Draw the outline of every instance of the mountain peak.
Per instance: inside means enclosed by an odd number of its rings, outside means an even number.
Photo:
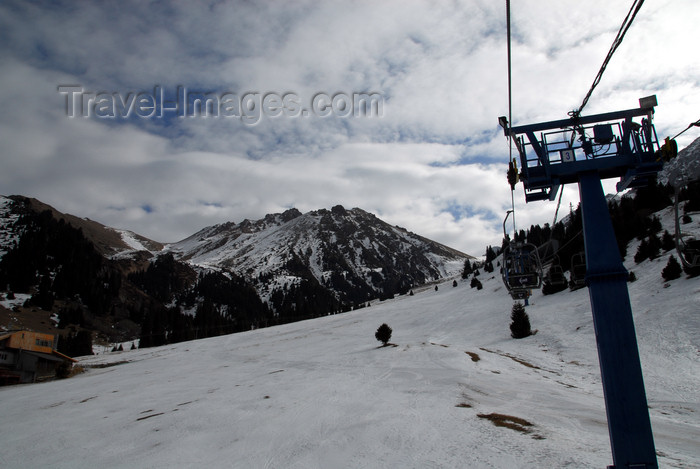
[[[275,293],[286,286],[307,284],[328,287],[340,301],[354,303],[405,292],[415,286],[453,276],[460,272],[468,255],[386,223],[370,213],[358,208],[347,210],[340,204],[329,209],[320,209],[302,214],[295,207],[280,214],[269,214],[257,221],[245,220],[239,224],[218,225],[205,229],[185,240],[167,246],[166,250],[173,253],[177,258],[203,268],[219,270],[224,269],[257,281],[257,289],[261,297],[269,301]]]

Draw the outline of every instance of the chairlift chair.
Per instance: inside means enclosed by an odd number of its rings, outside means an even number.
[[[565,285],[567,281],[562,268],[560,264],[552,264],[549,269],[545,277],[544,281],[554,287],[559,287]]]
[[[539,289],[542,284],[542,268],[539,256],[537,251],[537,247],[530,243],[512,242],[505,247],[503,254],[502,276],[504,283],[512,298],[518,300],[525,299],[530,296],[530,291],[534,289]]]
[[[679,197],[680,187],[676,185],[675,190],[674,204],[675,222],[675,240],[677,253],[682,262],[683,266],[690,269],[700,267],[700,241],[693,236],[682,231],[681,226],[681,221],[683,217],[679,212]]]
[[[586,271],[586,264],[585,255],[582,251],[578,253],[573,255],[571,259],[571,264],[570,281],[569,286],[572,291],[582,288],[586,285],[585,279]]]

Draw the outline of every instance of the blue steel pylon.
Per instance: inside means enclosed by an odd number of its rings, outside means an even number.
[[[598,174],[592,172],[579,175],[579,185],[584,233],[584,240],[587,263],[586,281],[588,286],[598,351],[614,467],[619,468],[637,467],[644,468],[658,468],[638,349],[631,306],[627,286],[628,272],[623,266],[609,214],[608,207]]]
[[[651,121],[656,97],[640,99],[640,108],[629,110],[510,128],[505,117],[498,118],[506,135],[514,140],[519,153],[521,168],[520,180],[524,183],[526,201],[554,200],[560,185],[578,182],[580,194],[587,268],[586,281],[588,286],[597,344],[613,460],[613,468],[658,468],[627,284],[628,274],[621,259],[601,182],[604,178],[621,177],[617,190],[644,185],[654,178],[663,165],[657,155],[658,141]],[[641,125],[634,122],[632,118],[643,117]],[[535,156],[528,155],[528,146]],[[542,132],[538,138],[534,132]]]

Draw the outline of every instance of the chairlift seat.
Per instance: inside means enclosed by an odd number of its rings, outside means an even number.
[[[537,249],[534,245],[527,243],[511,243],[504,249],[503,258],[502,276],[505,285],[512,297],[514,292],[523,291],[527,291],[540,288],[542,283],[542,269],[540,260]]]
[[[546,277],[546,281],[551,285],[556,286],[564,285],[566,283],[566,279],[564,275],[562,267],[558,265],[552,265],[550,268],[548,273]]]

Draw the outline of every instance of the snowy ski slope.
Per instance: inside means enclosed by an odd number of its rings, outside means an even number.
[[[83,366],[99,366],[68,380],[0,388],[0,468],[187,467],[282,468],[603,468],[612,463],[587,289],[544,296],[536,292],[527,311],[537,334],[521,341],[509,338],[511,300],[497,276],[481,274],[484,290],[470,289],[468,280],[453,288],[449,280],[436,291],[429,289],[349,313],[233,335],[160,347],[82,358]],[[639,279],[629,284],[655,441],[661,467],[700,467],[700,278],[675,280],[665,284],[660,274],[671,252],[637,266],[631,261],[637,245],[630,244],[627,266]],[[392,346],[381,349],[373,334],[383,321],[393,328]],[[483,416],[496,413],[525,420],[500,428]]]

